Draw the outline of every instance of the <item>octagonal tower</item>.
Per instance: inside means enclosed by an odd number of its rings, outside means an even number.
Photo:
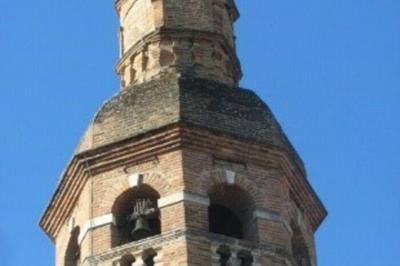
[[[241,76],[240,64],[236,56],[233,24],[239,15],[233,0],[118,0],[115,6],[121,22],[120,35],[121,54],[117,67],[121,82],[121,91],[105,103],[95,115],[64,172],[56,190],[40,222],[41,226],[55,244],[57,266],[97,265],[101,266],[162,265],[272,265],[313,266],[317,264],[314,233],[327,214],[325,209],[310,185],[301,159],[287,138],[267,105],[252,91],[238,87]]]
[[[120,45],[121,57],[117,66],[117,71],[121,79],[123,88],[159,77],[168,73],[173,73],[223,82],[230,86],[236,86],[242,75],[239,62],[236,56],[233,24],[239,15],[235,3],[231,0],[140,0],[117,0],[116,9],[121,22],[120,33]]]

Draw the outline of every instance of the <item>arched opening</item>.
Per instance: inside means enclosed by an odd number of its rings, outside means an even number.
[[[241,222],[234,212],[228,208],[224,206],[217,204],[211,204],[209,208],[209,213],[210,221],[209,228],[210,232],[216,233],[241,239],[243,238],[243,227]]]
[[[231,252],[229,247],[222,245],[224,246],[220,246],[217,250],[217,254],[219,255],[219,265],[222,266],[227,266],[229,262],[229,260],[231,256]]]
[[[209,231],[215,233],[239,239],[254,240],[255,236],[255,224],[253,218],[254,204],[250,196],[238,186],[223,184],[219,184],[211,189],[209,193],[210,205],[208,209],[209,219]]]
[[[144,251],[142,256],[143,260],[145,266],[154,266],[155,264],[155,258],[157,255],[156,251],[152,249],[147,249],[149,250]]]
[[[123,256],[119,262],[120,263],[116,263],[115,266],[117,265],[120,266],[132,266],[135,261],[135,259],[132,255],[128,254],[128,255]]]
[[[294,222],[293,222],[292,221],[291,226],[293,233],[291,241],[292,247],[292,255],[293,257],[294,265],[299,266],[311,266],[311,262],[309,254],[308,248],[305,241],[300,229]]]
[[[235,265],[246,266],[252,266],[253,264],[253,257],[250,251],[246,250],[241,250],[237,252],[236,256],[232,253],[230,247],[225,245],[221,245],[215,252],[219,255],[219,259],[218,264],[221,266]]]
[[[76,227],[71,233],[70,239],[68,243],[64,259],[64,265],[67,266],[76,266],[80,265],[80,248],[78,240],[80,231],[80,227]]]
[[[238,258],[240,261],[240,265],[243,266],[252,266],[253,262],[253,257],[251,253],[251,252],[243,250],[238,253]]]
[[[135,241],[159,234],[161,231],[161,227],[157,205],[157,201],[160,197],[159,193],[151,187],[147,185],[140,185],[142,186],[130,189],[121,194],[114,203],[112,211],[116,221],[116,227],[114,231],[112,239],[113,241],[112,246],[116,246],[130,242]]]

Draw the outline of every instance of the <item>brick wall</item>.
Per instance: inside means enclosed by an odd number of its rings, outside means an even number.
[[[141,173],[143,184],[149,185],[159,193],[161,199],[167,199],[165,205],[160,207],[161,227],[161,235],[171,234],[180,231],[185,232],[182,238],[187,240],[176,245],[169,242],[159,243],[162,251],[164,265],[209,265],[215,256],[211,248],[217,242],[223,243],[227,240],[214,239],[214,235],[193,239],[190,232],[203,232],[208,235],[208,204],[202,199],[209,199],[210,193],[213,187],[221,183],[230,182],[230,186],[236,186],[249,195],[248,205],[252,212],[261,211],[262,215],[255,215],[249,230],[253,237],[245,238],[243,244],[250,243],[254,246],[244,248],[257,254],[258,264],[270,260],[269,256],[264,258],[262,254],[272,255],[259,247],[283,250],[282,254],[276,258],[277,262],[271,262],[271,265],[281,265],[282,259],[290,260],[292,232],[290,223],[294,221],[298,224],[302,234],[309,248],[313,263],[315,263],[315,255],[312,229],[307,219],[290,199],[289,186],[283,173],[277,166],[277,162],[270,161],[269,166],[261,165],[250,160],[244,154],[237,151],[234,147],[227,149],[223,142],[232,144],[231,138],[209,134],[209,138],[221,145],[215,145],[211,148],[199,149],[197,145],[187,145],[182,149],[159,155],[146,161],[131,162],[123,166],[97,174],[85,186],[71,215],[75,222],[74,226],[78,226],[84,230],[89,218],[103,217],[113,212],[113,205],[117,197],[132,187],[129,177],[134,174]],[[81,242],[81,259],[97,256],[109,251],[112,257],[117,255],[111,251],[120,248],[113,244],[117,229],[115,225],[110,222],[87,231]],[[57,266],[62,266],[66,248],[70,235],[67,222],[56,238]],[[180,200],[174,200],[179,193],[187,193],[194,196]],[[176,257],[169,263],[165,254],[182,254],[182,257]],[[227,173],[234,176],[234,180],[228,180]],[[182,260],[178,264],[174,259]]]

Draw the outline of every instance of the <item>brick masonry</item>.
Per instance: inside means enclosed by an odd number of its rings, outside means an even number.
[[[121,22],[120,36],[121,57],[117,67],[117,71],[121,78],[123,88],[150,80],[166,73],[177,73],[187,76],[201,77],[225,83],[232,86],[236,84],[242,75],[239,62],[236,56],[233,26],[234,21],[239,17],[234,1],[224,0],[130,0],[119,0],[115,6]]]
[[[239,16],[234,2],[229,0],[118,0],[115,5],[121,22],[121,56],[117,69],[121,77],[123,89],[101,107],[90,124],[61,178],[58,186],[39,224],[55,244],[56,266],[90,265],[117,266],[142,265],[148,256],[153,256],[155,265],[221,265],[222,254],[229,254],[230,265],[244,265],[244,259],[251,255],[252,265],[316,265],[316,250],[313,234],[326,216],[327,212],[309,183],[302,161],[266,104],[250,90],[236,87],[241,74],[235,50],[233,23]],[[125,196],[137,194],[143,188],[153,191],[157,198],[161,228],[161,233],[139,241],[122,242],[120,214],[117,207]],[[209,204],[222,204],[238,211],[238,216],[245,228],[242,239],[209,232]]]
[[[197,134],[204,134],[205,139],[182,140],[179,148],[174,147],[171,151],[148,157],[144,160],[128,160],[115,163],[119,156],[126,157],[124,153],[118,152],[105,160],[95,161],[93,157],[89,159],[93,175],[86,178],[86,184],[79,194],[73,207],[66,217],[61,227],[54,235],[58,265],[62,265],[69,234],[69,220],[74,219],[74,225],[84,228],[88,220],[111,213],[115,199],[130,187],[128,178],[134,173],[140,173],[144,176],[142,182],[151,186],[160,193],[161,199],[182,191],[207,198],[212,187],[226,181],[226,171],[235,173],[234,184],[250,194],[255,207],[268,214],[256,219],[255,228],[256,242],[270,250],[283,250],[282,254],[290,254],[292,229],[290,223],[294,221],[299,224],[307,243],[311,256],[315,259],[313,233],[316,228],[315,217],[322,219],[326,214],[319,202],[309,198],[313,191],[307,191],[309,195],[296,204],[290,194],[296,191],[302,195],[307,187],[294,187],[289,181],[285,168],[288,167],[281,158],[264,151],[262,147],[254,148],[252,144],[236,140],[229,136],[216,135],[206,130],[196,129]],[[191,229],[208,233],[207,205],[189,201],[172,204],[161,209],[162,235],[181,230]],[[114,249],[112,243],[114,224],[105,224],[88,232],[80,245],[83,258],[92,258]],[[202,265],[188,261],[201,259],[190,256],[190,251],[184,264],[176,264],[173,259],[169,264],[163,260],[166,265]],[[197,244],[207,246],[211,251],[211,246],[216,242],[210,237]],[[314,206],[312,214],[298,208],[298,204]],[[113,148],[126,149],[127,143],[120,143]],[[193,128],[183,130],[193,139]],[[182,242],[192,234],[187,233],[181,236]],[[57,209],[48,209],[48,215]],[[54,224],[59,221],[51,219],[50,224]],[[252,147],[251,151],[243,151],[247,147]],[[260,250],[259,260],[262,260],[263,254]],[[106,157],[98,152],[96,156]],[[110,164],[110,167],[103,168],[105,164]],[[208,261],[212,259],[210,250]],[[252,156],[260,158],[254,161]],[[185,246],[189,250],[195,247]],[[272,256],[268,250],[268,256]],[[284,256],[281,260],[286,261]]]

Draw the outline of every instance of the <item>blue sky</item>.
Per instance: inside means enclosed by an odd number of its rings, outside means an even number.
[[[242,16],[237,25],[238,51],[245,75],[241,85],[256,91],[270,106],[306,163],[310,181],[329,211],[329,216],[316,234],[319,266],[400,266],[399,240],[400,216],[400,137],[400,0],[263,0],[253,1],[237,0]],[[112,1],[21,0],[0,2],[0,95],[1,99],[0,162],[0,252],[3,266],[34,266],[53,265],[53,246],[36,224],[54,188],[84,129],[99,105],[118,90],[118,81],[113,71],[117,58],[117,23]]]

